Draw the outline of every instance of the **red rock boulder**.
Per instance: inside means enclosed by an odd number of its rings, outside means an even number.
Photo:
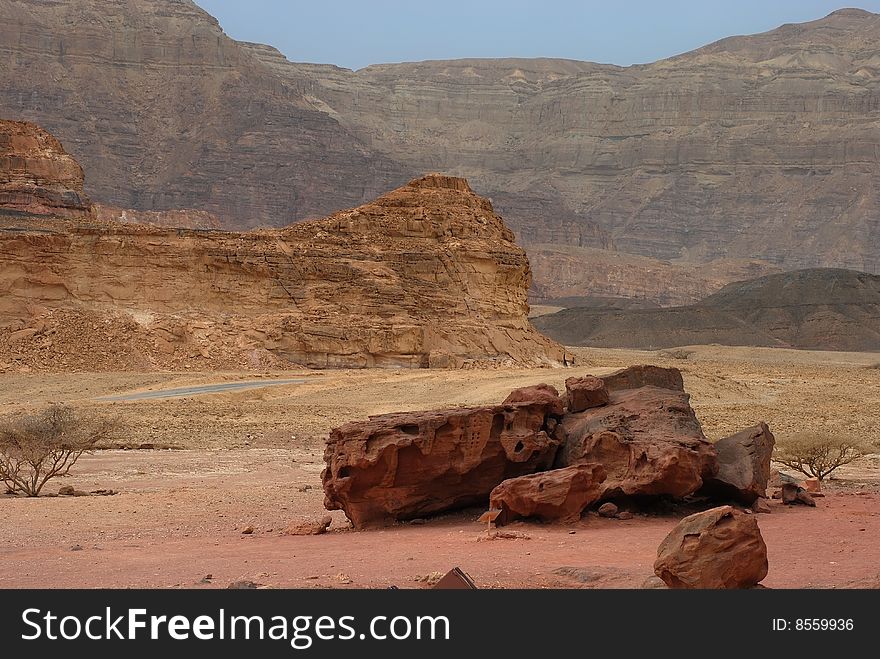
[[[768,571],[767,549],[760,532],[755,516],[741,512],[730,506],[722,506],[684,518],[660,544],[653,571],[671,588],[706,589],[729,589],[753,587],[765,577]]]
[[[523,476],[506,480],[492,490],[490,497],[490,509],[500,510],[501,514],[496,519],[496,523],[501,525],[518,518],[534,517],[546,520],[574,521],[578,519],[585,508],[597,500],[601,494],[605,473],[602,466],[594,463],[580,465]]]
[[[589,463],[600,463],[607,473],[602,500],[622,496],[647,496],[666,495],[682,497],[698,491],[705,479],[714,476],[717,470],[715,448],[705,437],[689,401],[689,397],[680,386],[681,377],[677,370],[640,366],[612,375],[608,405],[566,415],[561,422],[561,431],[565,439],[556,462],[561,467]]]
[[[509,394],[502,404],[507,405],[529,403],[537,403],[547,405],[547,413],[553,415],[562,416],[564,412],[564,404],[556,388],[548,384],[541,384],[515,389]]]
[[[324,455],[326,466],[322,474],[326,509],[342,509],[357,528],[424,516],[433,513],[474,505],[485,505],[491,491],[502,481],[550,468],[560,442],[554,435],[556,402],[528,402],[486,407],[381,415],[362,421],[349,423],[333,430]]]
[[[706,494],[734,499],[750,506],[760,497],[765,497],[770,477],[771,461],[775,440],[766,423],[762,422],[757,425],[720,440],[714,444],[718,458],[718,473],[706,482],[704,489]]]
[[[573,413],[580,412],[591,408],[603,406],[608,403],[609,399],[608,391],[603,380],[592,376],[588,376],[580,378],[570,378],[565,381],[568,401],[568,412]]]

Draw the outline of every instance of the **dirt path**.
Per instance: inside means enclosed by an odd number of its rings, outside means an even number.
[[[148,399],[157,399],[176,398],[214,394],[290,384],[300,384],[307,381],[303,379],[277,379],[273,380],[250,381],[244,382],[228,382],[176,388],[145,391],[127,394],[100,397],[96,400],[102,401],[132,401]]]

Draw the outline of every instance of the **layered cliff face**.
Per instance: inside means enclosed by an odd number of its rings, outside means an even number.
[[[421,178],[364,206],[282,229],[251,232],[196,231],[112,222],[41,219],[0,221],[0,368],[110,370],[155,368],[276,367],[295,364],[317,367],[456,367],[499,364],[552,365],[566,361],[563,349],[535,331],[526,318],[530,272],[526,256],[489,202],[473,193],[465,180],[435,175]]]
[[[46,2],[31,0],[0,0],[0,117],[32,120],[56,135],[89,173],[86,191],[97,203],[146,211],[190,208],[213,212],[230,228],[242,229],[262,225],[280,226],[359,204],[408,180],[398,165],[370,151],[335,120],[303,99],[295,80],[278,78],[225,35],[215,20],[189,0],[65,0]]]
[[[91,202],[83,191],[83,170],[54,137],[32,123],[0,120],[0,213],[7,215],[49,215],[65,217],[85,217],[91,214]]]
[[[880,270],[880,196],[876,183],[880,170],[880,16],[859,10],[842,10],[816,22],[784,26],[766,34],[728,39],[688,54],[651,64],[626,68],[555,60],[467,60],[372,66],[356,72],[325,66],[286,64],[264,51],[253,51],[282,75],[308,76],[316,82],[311,92],[323,108],[372,148],[410,166],[439,168],[465,175],[498,206],[527,248],[539,242],[605,248],[661,259],[706,262],[721,258],[760,259],[787,269],[819,265],[836,265],[871,271]]]
[[[234,42],[191,0],[139,0],[123,3],[106,0],[0,0],[0,116],[37,120],[59,136],[90,173],[86,191],[101,204],[144,211],[195,208],[213,213],[225,227],[280,226],[355,205],[424,172],[441,170],[465,177],[501,211],[536,264],[536,297],[560,297],[576,293],[552,273],[595,270],[594,262],[630,254],[659,262],[618,260],[613,287],[626,296],[650,295],[655,302],[688,302],[744,274],[724,265],[728,279],[699,268],[704,264],[757,262],[746,275],[823,265],[880,272],[880,58],[880,16],[859,10],[840,10],[821,20],[747,37],[734,37],[681,56],[646,65],[627,67],[548,59],[461,60],[374,66],[355,72],[331,66],[291,63],[272,47]],[[663,279],[656,296],[645,282],[645,266],[664,277],[672,265],[690,274]],[[576,290],[577,295],[604,294],[603,290]],[[612,257],[596,256],[595,249],[611,250]]]

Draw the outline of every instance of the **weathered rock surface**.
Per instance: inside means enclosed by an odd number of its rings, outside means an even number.
[[[588,409],[605,405],[609,400],[609,395],[604,380],[595,377],[587,376],[580,378],[568,378],[565,382],[568,404],[568,411],[572,413],[580,412]]]
[[[739,511],[730,506],[722,506],[684,518],[669,534],[660,545],[654,567],[655,572],[670,588],[709,589],[749,588],[758,584],[768,573],[767,549],[754,516]]]
[[[687,345],[724,344],[848,351],[880,351],[880,276],[849,270],[819,268],[771,275],[730,284],[714,294],[693,305],[660,309],[609,310],[570,308],[534,319],[535,325],[549,336],[567,345],[653,349]]]
[[[705,437],[683,388],[680,371],[650,366],[637,366],[602,377],[610,394],[608,405],[566,415],[560,424],[565,440],[557,459],[558,467],[587,463],[600,463],[605,469],[607,476],[602,497],[667,495],[681,497],[694,493],[702,486],[704,479],[714,476],[717,470],[716,454],[713,446]]]
[[[188,0],[61,0],[54,2],[1,0],[0,115],[37,121],[60,137],[91,174],[86,192],[102,203],[141,210],[199,208],[216,214],[230,228],[286,224],[357,204],[426,171],[444,169],[461,173],[495,201],[533,257],[536,298],[592,293],[650,298],[663,304],[689,304],[728,282],[766,274],[770,269],[833,266],[876,272],[880,266],[876,220],[878,208],[878,67],[876,56],[880,17],[860,10],[840,10],[821,20],[727,40],[657,63],[627,67],[552,59],[457,60],[371,66],[355,72],[333,66],[289,63],[274,47],[233,42],[210,16]]]
[[[171,229],[98,220],[60,221],[0,217],[0,361],[39,370],[121,370],[171,367],[184,363],[190,368],[267,368],[293,363],[314,367],[460,367],[478,363],[552,365],[567,360],[563,349],[534,330],[527,318],[527,293],[531,278],[527,257],[489,202],[473,193],[464,179],[435,175],[423,177],[366,205],[319,220],[293,225],[284,229],[240,233]]]
[[[217,216],[206,211],[187,209],[182,209],[158,211],[141,211],[111,207],[96,203],[93,208],[98,221],[153,225],[153,226],[201,230],[221,228],[221,222]]]
[[[634,389],[649,386],[680,392],[684,392],[684,385],[681,373],[678,369],[661,367],[650,365],[636,365],[621,369],[610,374],[599,376],[605,385],[606,390],[610,393],[617,391]]]
[[[589,463],[508,479],[493,489],[490,495],[490,509],[497,509],[502,511],[497,520],[497,524],[501,525],[522,517],[533,517],[546,520],[573,521],[579,518],[583,510],[599,498],[603,490],[602,483],[605,479],[605,472],[601,465]]]
[[[540,403],[547,405],[548,413],[557,416],[562,416],[564,412],[564,406],[563,401],[560,397],[558,392],[553,386],[546,384],[539,384],[513,390],[505,399],[502,404]]]
[[[16,217],[20,214],[56,216],[70,218],[88,217],[91,213],[91,203],[83,190],[83,171],[79,164],[66,152],[60,142],[40,127],[28,122],[7,121],[0,119],[0,215]]]
[[[216,214],[229,229],[284,225],[300,220],[321,217],[343,208],[358,205],[430,169],[409,170],[370,149],[309,96],[310,81],[302,76],[280,78],[243,47],[225,34],[216,20],[190,0],[63,0],[56,2],[0,0],[0,53],[0,117],[28,119],[46,128],[62,141],[88,173],[86,191],[95,201],[115,207],[149,211],[196,208]]]
[[[329,510],[342,509],[357,528],[419,517],[432,513],[474,505],[484,505],[493,489],[505,480],[547,469],[552,465],[560,441],[548,433],[548,421],[553,403],[526,402],[490,407],[382,415],[362,422],[351,422],[333,430],[324,455],[326,466],[322,478],[325,494],[325,507]]]
[[[771,466],[771,459],[776,440],[766,423],[762,422],[757,425],[720,440],[714,444],[717,453],[718,471],[714,477],[707,480],[704,488],[705,492],[733,498],[747,505],[754,504],[758,498],[766,498]]]
[[[529,296],[533,303],[553,305],[557,299],[575,298],[572,302],[556,305],[568,308],[582,307],[575,299],[586,295],[621,299],[650,308],[693,304],[733,282],[749,279],[779,272],[780,268],[764,261],[746,258],[718,258],[707,262],[671,261],[595,247],[580,247],[570,244],[540,244],[525,244],[534,273],[534,282]]]
[[[728,38],[692,52],[650,64],[626,67],[551,59],[456,60],[370,66],[355,72],[328,66],[292,64],[264,49],[262,55],[282,75],[307,76],[315,82],[312,92],[340,122],[376,150],[413,167],[456,168],[496,202],[526,245],[545,243],[606,248],[663,259],[705,262],[721,257],[759,259],[790,269],[821,265],[877,271],[880,261],[875,220],[880,203],[875,183],[880,166],[877,102],[880,85],[875,44],[880,40],[880,15],[847,8],[810,23],[784,26],[763,34]]]

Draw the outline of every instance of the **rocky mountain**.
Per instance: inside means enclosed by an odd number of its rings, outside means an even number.
[[[430,170],[465,176],[499,210],[528,251],[536,274],[534,300],[577,295],[624,295],[666,304],[690,303],[731,281],[777,271],[820,266],[880,270],[880,53],[880,15],[849,8],[810,23],[787,25],[763,34],[731,38],[667,60],[628,67],[549,59],[457,60],[371,66],[356,72],[328,65],[291,63],[272,47],[236,42],[190,0],[52,0],[0,0],[0,116],[37,120],[58,135],[91,174],[85,191],[101,204],[139,210],[195,208],[215,214],[226,227],[278,226],[352,206]],[[604,286],[595,261],[616,263]]]
[[[314,93],[330,113],[372,148],[410,166],[441,169],[465,175],[496,204],[526,245],[546,243],[605,248],[661,259],[705,262],[717,259],[760,259],[787,269],[817,266],[842,266],[875,272],[880,268],[880,198],[877,184],[880,168],[880,16],[859,10],[841,10],[811,24],[787,25],[765,34],[727,39],[697,51],[644,66],[620,67],[553,60],[469,60],[374,66],[354,72],[328,67],[274,63],[276,70],[315,79]]]
[[[580,345],[653,349],[680,346],[716,343],[721,344],[852,351],[880,351],[880,276],[842,269],[805,269],[731,284],[694,305],[661,309],[632,309],[626,310],[583,308],[571,308],[534,319],[535,325],[546,334],[567,345]]]
[[[372,152],[325,112],[316,109],[304,97],[295,78],[280,79],[222,31],[216,20],[190,0],[0,0],[0,118],[32,120],[56,135],[89,173],[86,192],[98,203],[144,211],[195,209],[216,214],[227,227],[241,229],[261,225],[279,226],[359,204],[409,179],[397,164]]]
[[[462,367],[472,365],[553,365],[567,360],[563,348],[536,332],[528,320],[527,292],[532,279],[526,255],[488,201],[474,194],[464,179],[429,174],[357,208],[278,229],[243,232],[173,229],[104,219],[90,208],[87,215],[73,219],[23,211],[16,196],[11,213],[0,212],[0,370],[115,370],[165,368],[261,368],[300,365],[316,367]],[[6,123],[16,144],[34,144],[34,149],[0,161],[15,166],[23,159],[30,171],[39,172],[42,189],[53,191],[69,184],[66,178],[51,181],[48,172],[80,172],[55,140],[31,124]],[[0,182],[10,176],[0,171]]]

